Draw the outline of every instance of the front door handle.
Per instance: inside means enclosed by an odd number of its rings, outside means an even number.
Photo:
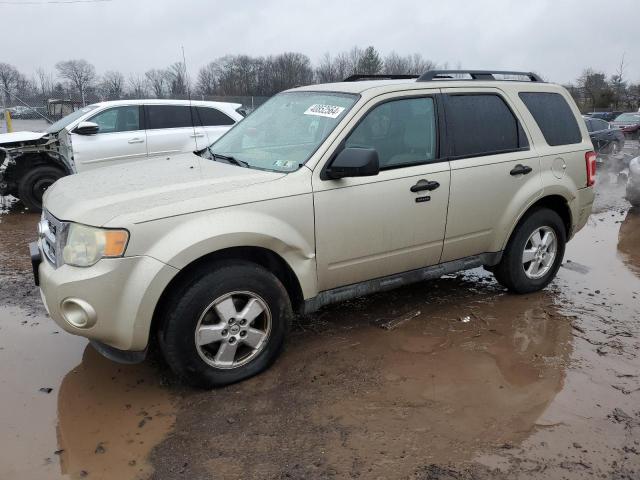
[[[518,164],[510,171],[510,175],[514,176],[521,175],[525,175],[531,172],[532,168],[531,167],[520,164]]]
[[[439,182],[435,181],[430,181],[423,179],[421,179],[414,185],[410,189],[411,192],[428,191],[432,191],[440,187]]]
[[[128,141],[129,144],[142,143],[144,142],[144,139],[140,138],[133,138],[129,140]]]
[[[191,138],[197,138],[204,137],[204,134],[202,133],[195,133],[190,135]]]

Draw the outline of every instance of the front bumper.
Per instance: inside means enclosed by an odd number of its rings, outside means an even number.
[[[40,262],[37,271],[40,281],[41,296],[50,315],[57,324],[66,331],[106,345],[112,349],[130,352],[143,352],[147,347],[151,323],[156,305],[163,291],[178,270],[146,255],[111,259],[103,259],[92,267],[82,268],[65,265],[55,268],[47,261]],[[69,305],[88,305],[87,309],[92,310],[93,320],[85,326],[79,326],[71,321],[73,317],[69,310]]]

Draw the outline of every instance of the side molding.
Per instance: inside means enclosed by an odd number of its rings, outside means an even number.
[[[323,306],[379,292],[391,290],[396,288],[426,280],[435,279],[454,272],[476,268],[483,265],[495,266],[501,259],[503,251],[492,253],[485,253],[464,258],[406,272],[400,273],[320,292],[318,295],[305,301],[302,310],[303,314],[308,314],[316,311]]]

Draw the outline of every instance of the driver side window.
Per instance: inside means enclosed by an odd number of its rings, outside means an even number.
[[[140,130],[139,111],[139,106],[122,106],[104,110],[87,120],[98,124],[99,128],[99,133],[106,133],[123,132]]]
[[[358,147],[373,148],[378,152],[380,165],[380,169],[391,168],[428,163],[436,159],[437,151],[437,132],[434,99],[429,97],[396,100],[383,103],[371,110],[351,133],[345,143],[345,147]]]

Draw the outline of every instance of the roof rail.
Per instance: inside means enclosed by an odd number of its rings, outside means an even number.
[[[378,80],[401,79],[416,79],[420,77],[420,75],[402,74],[373,74],[369,75],[365,74],[354,74],[344,79],[343,82],[351,82],[365,80]]]
[[[418,82],[434,81],[443,79],[448,80],[470,80],[467,78],[455,78],[459,75],[467,75],[471,77],[471,80],[497,80],[494,75],[526,77],[531,82],[545,82],[538,75],[532,72],[504,71],[476,70],[431,70],[426,72],[417,79]],[[507,79],[511,81],[526,81],[524,80],[515,80]]]

